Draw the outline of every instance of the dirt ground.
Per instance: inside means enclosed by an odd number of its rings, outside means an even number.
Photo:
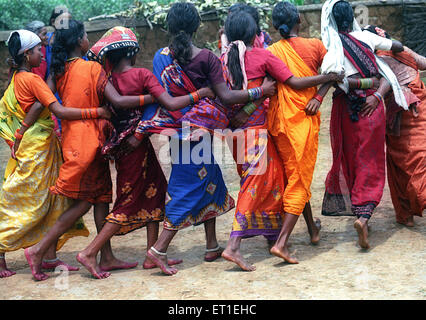
[[[169,256],[182,258],[184,262],[178,266],[179,272],[173,277],[164,276],[157,270],[144,270],[141,265],[145,255],[146,245],[146,231],[142,228],[123,237],[114,237],[112,241],[114,251],[119,259],[139,262],[139,266],[131,270],[114,272],[108,279],[94,280],[85,269],[67,275],[51,272],[48,281],[34,282],[22,250],[7,254],[9,267],[18,273],[14,276],[0,280],[0,299],[168,299],[252,299],[256,300],[283,299],[426,299],[426,220],[415,217],[415,228],[402,227],[395,222],[395,216],[387,186],[379,207],[371,220],[370,239],[371,249],[365,253],[356,245],[357,237],[353,224],[354,217],[325,217],[320,215],[325,178],[331,164],[331,152],[328,133],[331,101],[329,93],[322,107],[322,120],[318,160],[313,180],[311,204],[315,217],[320,217],[322,222],[321,240],[318,246],[311,246],[304,219],[300,219],[290,239],[291,249],[300,262],[297,266],[286,264],[268,253],[266,240],[261,236],[242,241],[242,251],[247,259],[257,267],[256,272],[243,272],[231,263],[222,259],[209,263],[202,261],[205,247],[203,226],[191,227],[179,232],[173,241],[169,250]],[[91,241],[96,234],[92,214],[87,214],[84,219],[91,232],[88,238],[81,237],[70,239],[58,255],[67,262],[76,265],[75,255]],[[221,245],[225,246],[230,234],[234,210],[217,219],[217,236]],[[222,166],[224,178],[233,197],[237,199],[240,181],[233,163]],[[9,155],[5,145],[1,142],[0,163],[3,171]],[[165,166],[167,174],[169,168]]]

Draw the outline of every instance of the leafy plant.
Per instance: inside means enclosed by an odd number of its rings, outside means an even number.
[[[212,16],[223,21],[225,20],[229,7],[237,2],[241,2],[249,4],[257,8],[259,12],[261,20],[261,28],[267,29],[273,7],[278,2],[275,0],[244,0],[240,1],[236,0],[193,0],[190,2],[194,3],[202,17]],[[132,8],[116,14],[118,16],[141,18],[145,19],[151,28],[154,24],[164,28],[166,27],[166,18],[167,12],[175,1],[160,0],[158,1],[146,1],[136,0]],[[296,5],[304,5],[304,0],[289,0]]]
[[[103,14],[111,14],[128,9],[134,2],[134,0],[110,0],[106,1],[92,0],[0,0],[0,29],[7,30],[11,30],[21,28],[31,21],[36,20],[40,20],[48,24],[50,16],[55,7],[61,5],[69,8],[74,18],[82,21],[86,21],[91,17]]]

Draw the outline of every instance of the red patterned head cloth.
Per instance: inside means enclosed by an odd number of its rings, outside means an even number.
[[[110,51],[124,48],[128,48],[127,56],[131,57],[138,53],[140,49],[137,39],[134,33],[130,29],[121,26],[117,26],[107,31],[92,47],[87,54],[88,59],[94,61],[98,62],[106,67],[105,61],[105,57],[106,53]]]

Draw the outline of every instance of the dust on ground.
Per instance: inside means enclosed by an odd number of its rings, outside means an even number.
[[[141,265],[146,252],[146,230],[141,229],[124,236],[112,238],[113,250],[118,258],[130,261],[138,261],[140,266],[131,270],[113,272],[109,278],[102,280],[93,279],[85,269],[67,274],[51,272],[48,281],[37,282],[33,280],[22,250],[6,254],[9,267],[18,273],[14,276],[0,280],[0,299],[211,299],[223,300],[230,299],[426,299],[426,219],[415,217],[416,226],[408,229],[395,223],[395,215],[387,186],[380,204],[371,220],[370,241],[372,248],[367,252],[363,251],[356,245],[357,235],[353,225],[354,217],[325,217],[320,215],[325,178],[332,160],[328,131],[332,96],[328,94],[323,104],[318,159],[313,181],[311,203],[314,215],[322,220],[321,242],[316,246],[310,245],[307,229],[303,218],[300,219],[290,239],[291,248],[300,263],[296,265],[286,264],[268,253],[266,240],[261,236],[243,240],[241,249],[246,258],[258,268],[253,272],[243,272],[230,262],[220,259],[212,263],[203,262],[205,239],[203,226],[192,227],[179,231],[169,249],[169,256],[182,258],[184,262],[178,266],[179,271],[174,277],[164,276],[158,269],[144,270]],[[84,219],[91,233],[88,238],[80,237],[69,240],[57,256],[74,265],[78,265],[75,257],[78,251],[86,247],[96,234],[92,213],[88,213]],[[231,230],[234,209],[217,219],[217,235],[220,245],[225,246]],[[225,181],[232,196],[236,199],[239,189],[239,180],[235,165],[229,162],[222,166]],[[0,164],[2,173],[10,153],[3,141],[0,146]],[[158,138],[154,138],[157,149],[159,149]],[[165,172],[169,174],[169,167],[164,165]]]

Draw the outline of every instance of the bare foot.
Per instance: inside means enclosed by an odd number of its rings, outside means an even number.
[[[398,223],[403,225],[407,227],[414,227],[414,218],[415,217],[411,216],[405,221],[397,221]]]
[[[159,255],[155,253],[150,249],[147,251],[147,255],[154,264],[161,269],[162,272],[167,275],[173,275],[177,273],[178,271],[177,269],[169,266],[167,262],[167,256],[165,255]]]
[[[143,268],[146,269],[150,269],[157,268],[157,265],[154,263],[152,261],[147,255],[143,264]],[[181,259],[168,259],[167,262],[168,265],[170,266],[179,264],[183,262],[183,260]]]
[[[85,255],[81,252],[79,253],[78,253],[76,257],[77,261],[85,267],[92,275],[94,277],[98,279],[103,279],[108,277],[112,274],[111,273],[102,271],[99,267],[96,260],[96,256],[94,257],[90,257]]]
[[[7,268],[6,262],[4,258],[0,258],[0,278],[4,278],[12,276],[16,274],[16,272],[12,271]]]
[[[364,223],[358,219],[358,220],[355,221],[354,226],[354,227],[357,231],[359,239],[359,245],[364,249],[369,249],[370,247],[368,241],[368,227],[367,222],[364,222]]]
[[[321,223],[320,219],[317,218],[315,221],[314,226],[313,230],[312,228],[312,233],[310,234],[311,240],[311,244],[316,245],[319,243],[320,237]]]
[[[271,250],[273,246],[274,246],[276,241],[272,241],[268,240],[268,251],[272,256]],[[291,243],[287,243],[287,248],[289,248],[293,245]]]
[[[138,264],[138,262],[131,262],[133,263],[123,261],[118,259],[114,257],[114,258],[108,261],[101,261],[99,265],[100,270],[105,271],[117,270],[122,269],[126,269],[135,268]]]
[[[290,258],[290,254],[288,250],[288,247],[285,246],[282,251],[275,246],[273,246],[270,251],[272,255],[274,255],[282,259],[291,264],[298,264],[299,262],[295,259],[291,257]]]
[[[252,265],[251,265],[244,259],[239,250],[235,251],[234,251],[226,249],[222,253],[222,257],[225,259],[238,265],[242,270],[247,271],[255,271],[256,267]]]
[[[208,262],[212,262],[220,258],[221,257],[224,250],[223,248],[219,248],[219,249],[215,251],[207,252],[206,253],[204,257],[204,261]]]
[[[42,257],[38,255],[37,254],[37,253],[32,251],[33,247],[29,247],[24,250],[24,253],[27,261],[29,265],[33,276],[37,281],[41,281],[45,280],[49,278],[49,276],[41,271],[41,267]]]
[[[75,267],[68,264],[59,259],[54,262],[50,262],[42,261],[41,268],[49,270],[54,269],[59,266],[61,266],[68,270],[69,271],[77,271],[80,269],[77,267]]]

